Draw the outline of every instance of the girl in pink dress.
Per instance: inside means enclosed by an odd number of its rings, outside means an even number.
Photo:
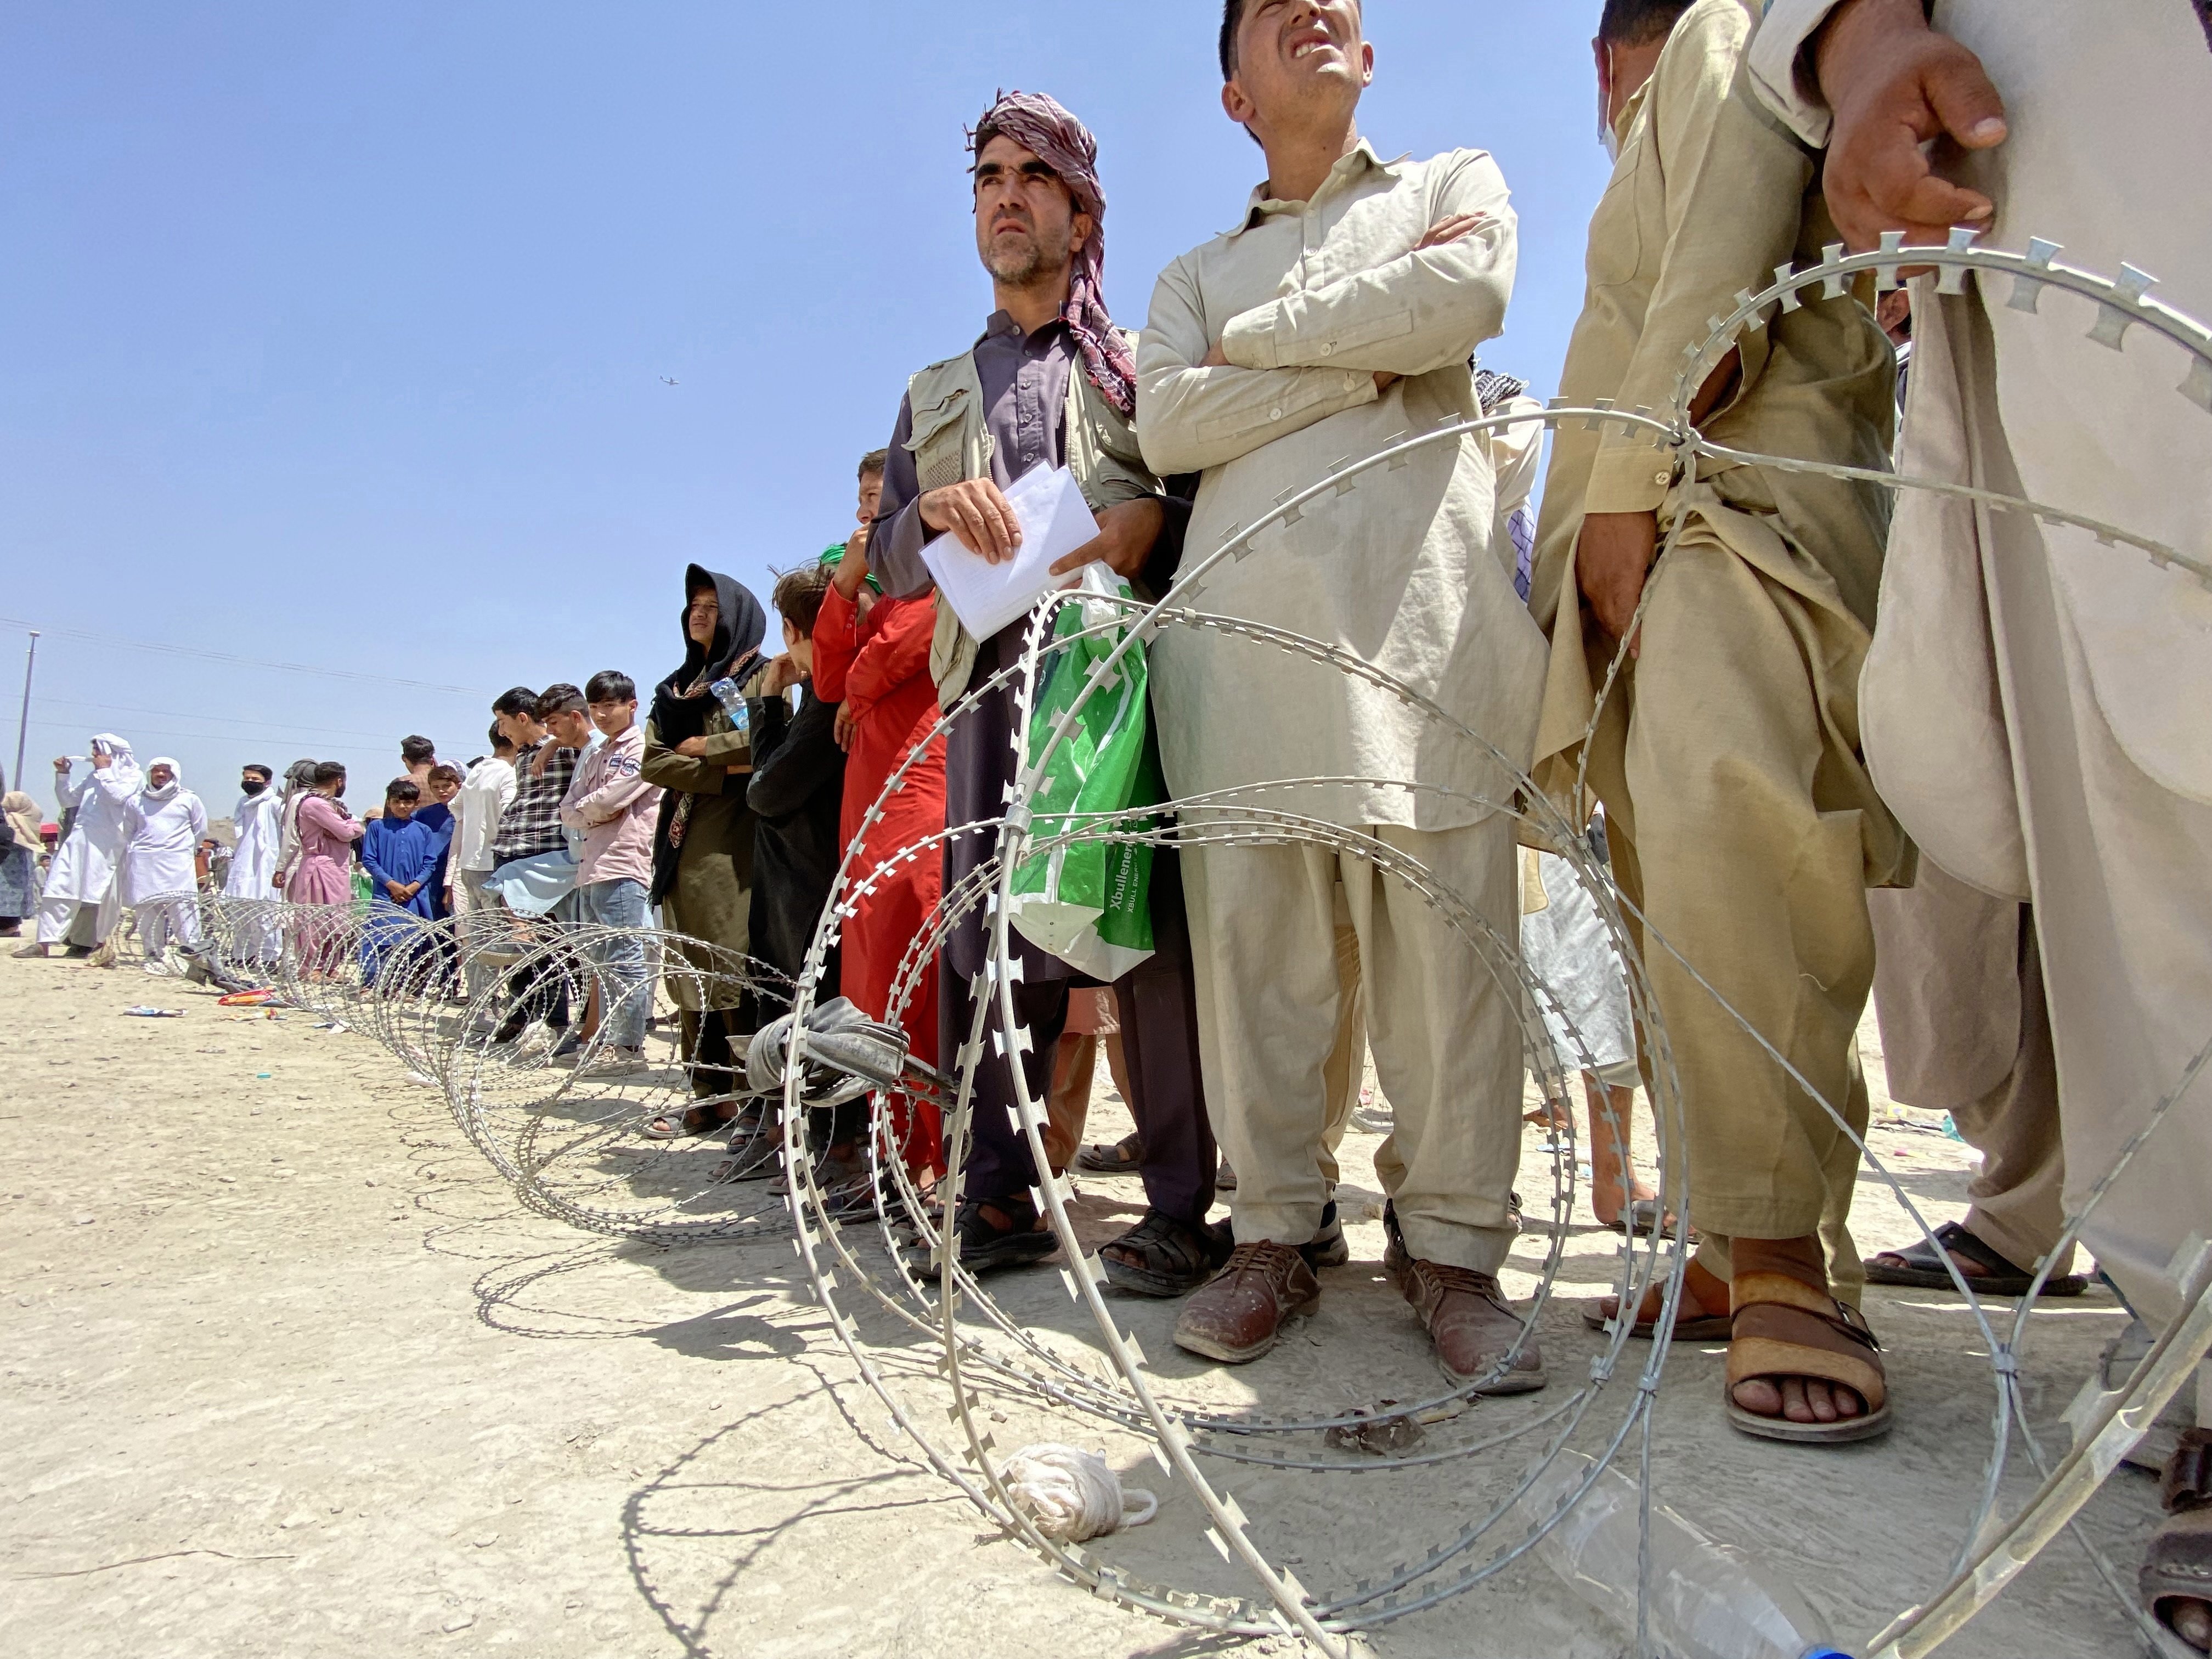
[[[333,970],[342,947],[343,920],[351,902],[351,844],[364,836],[366,824],[351,817],[337,797],[345,789],[346,770],[340,763],[327,762],[317,765],[312,793],[301,797],[297,819],[301,856],[285,885],[286,896],[295,905],[332,908],[304,921],[298,935],[301,958],[311,973],[322,977]]]

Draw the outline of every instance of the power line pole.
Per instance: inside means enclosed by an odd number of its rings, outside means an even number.
[[[19,789],[24,788],[22,772],[24,762],[28,709],[35,665],[36,643],[40,635],[37,630],[29,630],[29,641],[21,707],[19,715],[18,738],[14,769],[10,775],[13,787]]]

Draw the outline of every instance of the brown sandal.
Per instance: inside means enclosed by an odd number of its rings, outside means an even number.
[[[1724,1382],[1724,1397],[1731,1425],[1753,1437],[1808,1444],[1846,1443],[1880,1437],[1892,1426],[1885,1375],[1879,1357],[1880,1345],[1856,1310],[1790,1274],[1772,1272],[1739,1273],[1733,1278],[1730,1341]],[[1736,1403],[1733,1391],[1740,1384],[1757,1378],[1812,1377],[1858,1394],[1866,1409],[1859,1415],[1826,1423],[1803,1423],[1753,1413]]]
[[[2153,1537],[2138,1578],[2142,1604],[2164,1627],[2181,1636],[2173,1616],[2177,1602],[2212,1603],[2212,1431],[2194,1428],[2183,1433],[2178,1449],[2165,1469],[2160,1498],[2170,1517]]]

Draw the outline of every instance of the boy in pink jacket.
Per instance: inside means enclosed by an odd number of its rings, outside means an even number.
[[[635,720],[637,701],[633,680],[617,671],[605,671],[592,676],[584,691],[591,721],[604,738],[581,761],[560,808],[562,823],[570,836],[579,860],[574,908],[580,922],[632,930],[647,927],[653,831],[662,791],[640,776],[644,734]],[[653,999],[641,936],[633,931],[592,944],[590,953],[599,971],[599,1022],[607,1037],[599,1054],[579,1068],[597,1074],[630,1074],[643,1067],[642,1044]]]

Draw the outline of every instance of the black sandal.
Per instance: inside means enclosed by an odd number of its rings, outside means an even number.
[[[1226,1261],[1232,1247],[1224,1230],[1193,1225],[1150,1207],[1139,1225],[1101,1248],[1097,1256],[1108,1282],[1121,1291],[1152,1297],[1166,1298],[1184,1296],[1206,1283]],[[1109,1252],[1132,1252],[1137,1260],[1123,1260]]]
[[[1033,1263],[1054,1253],[1059,1247],[1058,1237],[1026,1194],[1008,1199],[963,1200],[957,1209],[955,1234],[958,1243],[958,1264],[972,1276]],[[933,1259],[919,1265],[919,1276],[932,1283],[941,1277],[941,1262]],[[1003,1224],[994,1224],[989,1215],[996,1215]]]
[[[718,1184],[768,1179],[781,1174],[784,1141],[776,1127],[769,1124],[765,1113],[757,1108],[719,1122],[707,1132],[730,1131],[726,1157],[709,1172],[709,1182]],[[692,1112],[718,1109],[694,1107]]]
[[[2034,1273],[2005,1259],[1961,1224],[1951,1221],[1936,1229],[1934,1243],[1926,1240],[1905,1250],[1881,1252],[1865,1263],[1866,1278],[1870,1283],[1922,1289],[1955,1291],[1956,1286],[1944,1260],[1945,1252],[1963,1259],[1982,1270],[1978,1273],[1961,1268],[1960,1274],[1978,1294],[2012,1298],[2025,1296],[2033,1283]],[[2043,1288],[2045,1296],[2069,1297],[2083,1295],[2088,1281],[2081,1275],[2053,1277]],[[1883,1256],[1893,1257],[1900,1266],[1883,1266]]]

